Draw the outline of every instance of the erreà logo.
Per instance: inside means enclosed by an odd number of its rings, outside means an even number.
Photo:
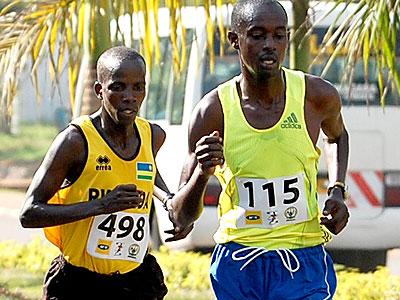
[[[96,168],[97,171],[110,171],[112,169],[110,163],[111,160],[105,155],[104,156],[100,155],[99,155],[96,160],[97,163]]]
[[[286,129],[290,128],[295,129],[301,129],[301,125],[300,125],[298,120],[295,114],[292,112],[281,125],[281,128]]]

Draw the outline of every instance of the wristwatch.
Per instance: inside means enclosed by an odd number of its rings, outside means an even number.
[[[169,207],[170,209],[168,202],[170,200],[174,197],[175,194],[173,193],[169,193],[161,200],[164,208],[167,211],[169,211]]]
[[[332,190],[335,188],[337,188],[341,190],[342,194],[344,200],[347,200],[349,196],[348,193],[348,188],[347,186],[344,182],[336,181],[334,184],[328,187],[327,192],[328,196],[330,195]]]

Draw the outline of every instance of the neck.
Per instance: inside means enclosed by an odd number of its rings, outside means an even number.
[[[122,145],[126,145],[127,141],[134,135],[134,122],[124,123],[118,123],[113,119],[110,116],[106,110],[102,108],[99,113],[99,117],[100,121],[99,124],[100,128],[108,137],[110,139],[114,141],[114,143]]]
[[[261,77],[257,77],[247,72],[242,71],[242,75],[240,81],[240,86],[242,95],[242,99],[255,99],[270,103],[278,99],[282,99],[284,96],[285,86],[285,82],[282,68],[274,75]]]

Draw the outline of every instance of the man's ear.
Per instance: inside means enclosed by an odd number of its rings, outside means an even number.
[[[102,100],[103,99],[102,94],[102,85],[96,80],[94,84],[94,91],[98,99]]]
[[[228,39],[230,43],[234,49],[239,50],[239,46],[238,37],[237,33],[233,32],[234,31],[229,31],[228,34]]]

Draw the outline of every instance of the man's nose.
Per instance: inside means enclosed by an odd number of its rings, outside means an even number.
[[[123,101],[126,102],[136,102],[136,97],[134,91],[130,89],[127,89],[125,93]]]
[[[265,49],[274,50],[275,48],[275,42],[272,36],[268,35],[267,35],[264,40],[264,47]]]

